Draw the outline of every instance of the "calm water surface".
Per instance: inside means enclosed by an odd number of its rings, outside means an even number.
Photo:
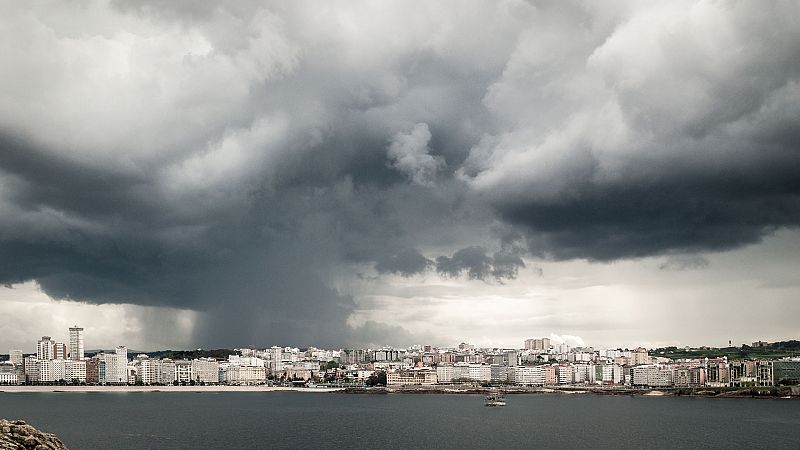
[[[72,449],[321,448],[650,448],[800,448],[800,400],[617,397],[586,395],[562,396],[534,395],[509,396],[506,408],[486,408],[480,395],[360,395],[307,393],[160,393],[0,393],[0,418],[21,418],[46,431],[56,433]]]

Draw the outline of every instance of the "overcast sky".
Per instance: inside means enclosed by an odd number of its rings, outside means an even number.
[[[800,4],[792,1],[606,2],[531,2],[513,1],[284,2],[104,1],[0,2],[0,279],[0,347],[32,351],[41,334],[66,340],[68,325],[84,325],[87,349],[124,345],[138,349],[290,345],[342,346],[474,343],[518,348],[525,338],[546,336],[595,347],[726,344],[800,337]]]

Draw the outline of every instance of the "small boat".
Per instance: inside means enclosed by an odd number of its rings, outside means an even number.
[[[494,394],[485,396],[485,406],[490,407],[495,407],[506,406],[506,401],[504,396],[497,394]]]

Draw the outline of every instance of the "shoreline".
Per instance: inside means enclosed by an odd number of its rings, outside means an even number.
[[[353,394],[426,394],[438,395],[459,394],[484,395],[491,394],[501,394],[509,396],[524,395],[589,395],[612,396],[709,398],[745,398],[768,399],[800,399],[800,386],[786,387],[779,390],[764,387],[760,388],[653,388],[630,388],[624,389],[616,388],[606,389],[587,387],[559,387],[533,388],[454,386],[392,386],[377,388],[347,388],[344,393]]]
[[[800,387],[791,387],[777,391],[767,388],[711,389],[706,388],[690,389],[606,389],[571,387],[559,388],[530,388],[455,386],[399,386],[364,388],[342,387],[291,387],[258,385],[244,386],[215,385],[209,386],[46,386],[0,386],[0,394],[29,393],[168,393],[172,392],[181,393],[272,392],[329,393],[380,395],[392,394],[469,395],[486,395],[492,393],[499,393],[505,395],[585,395],[655,397],[726,398],[796,399],[800,399]]]
[[[262,385],[245,386],[212,385],[214,386],[0,386],[0,394],[7,393],[123,393],[162,393],[176,392],[205,393],[246,392],[297,392],[320,393],[342,392],[346,388],[319,388],[297,387],[266,386]]]

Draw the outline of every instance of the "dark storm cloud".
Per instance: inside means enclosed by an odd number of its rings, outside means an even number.
[[[119,302],[187,308],[206,312],[196,338],[199,345],[372,343],[381,329],[401,341],[409,336],[390,324],[344,325],[358,305],[340,278],[363,267],[407,277],[427,271],[479,280],[513,279],[524,266],[523,256],[603,260],[728,249],[754,242],[773,230],[800,224],[800,156],[796,118],[800,116],[800,44],[797,5],[790,3],[672,3],[665,5],[566,2],[537,4],[508,2],[346,4],[233,2],[213,7],[195,2],[133,2],[50,5],[4,3],[0,62],[0,284],[35,280],[53,297],[96,303]]]
[[[486,103],[501,116],[511,108],[518,116],[508,118],[513,125],[503,132],[485,135],[459,172],[516,231],[525,235],[531,254],[554,259],[585,258],[602,261],[661,254],[726,250],[756,242],[779,227],[796,227],[800,222],[800,147],[795,128],[785,118],[800,111],[800,32],[784,14],[795,15],[798,6],[782,2],[765,9],[754,3],[697,3],[637,9],[623,15],[610,27],[598,20],[596,28],[572,39],[556,62],[544,50],[541,38],[534,33],[520,45],[504,76],[490,87]],[[552,31],[553,36],[568,37],[568,27]],[[565,54],[582,65],[564,65]],[[520,95],[531,103],[521,105]]]
[[[414,249],[405,249],[398,252],[376,262],[374,269],[380,273],[391,273],[398,274],[405,277],[409,277],[426,271],[432,266],[433,262]]]
[[[465,273],[469,279],[475,279],[487,281],[493,278],[498,281],[516,278],[519,269],[526,266],[520,257],[512,254],[504,253],[496,253],[492,256],[487,255],[484,247],[472,246],[457,251],[451,257],[443,256],[436,257],[436,271],[443,276],[456,277]]]

